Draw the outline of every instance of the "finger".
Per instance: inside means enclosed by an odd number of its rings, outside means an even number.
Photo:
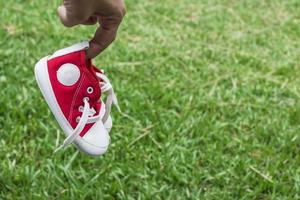
[[[60,19],[63,25],[70,27],[77,25],[84,22],[84,21],[88,20],[89,17],[92,12],[93,11],[89,8],[91,7],[87,7],[87,4],[83,4],[79,1],[65,0],[63,5],[59,6],[57,11]]]
[[[93,58],[97,56],[99,54],[108,46],[113,42],[115,38],[117,33],[118,27],[121,21],[121,19],[115,19],[113,20],[107,20],[102,22],[100,26],[101,27],[98,27],[95,33],[93,38],[90,42],[90,46],[88,50],[87,51],[87,58]]]
[[[59,6],[57,11],[58,13],[58,17],[59,15],[60,20],[64,26],[65,25],[67,27],[71,27],[75,25],[77,25],[76,21],[70,17],[70,15],[67,10],[67,8],[63,5],[61,6]]]
[[[87,19],[87,20],[80,24],[87,25],[94,25],[99,21],[98,18],[99,17],[93,16],[92,16]]]

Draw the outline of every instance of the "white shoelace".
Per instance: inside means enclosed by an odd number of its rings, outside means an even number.
[[[78,123],[76,127],[70,135],[64,140],[63,144],[58,147],[54,152],[55,153],[61,149],[73,143],[80,134],[84,128],[86,124],[90,123],[94,123],[99,120],[100,120],[104,123],[106,122],[110,114],[112,104],[114,104],[117,108],[119,112],[121,112],[120,108],[118,104],[117,98],[115,94],[112,86],[109,80],[105,75],[100,73],[96,73],[97,77],[101,79],[104,82],[100,82],[100,88],[102,93],[103,93],[107,92],[108,94],[106,99],[105,108],[105,114],[101,117],[100,113],[96,116],[93,115],[96,113],[93,108],[91,109],[87,99],[85,97],[84,100],[84,106],[82,110],[82,114]]]

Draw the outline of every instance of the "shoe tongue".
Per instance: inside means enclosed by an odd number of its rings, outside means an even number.
[[[97,79],[98,81],[99,79],[97,75],[97,73],[101,73],[102,75],[103,72],[95,66],[92,64],[90,68],[90,70]]]

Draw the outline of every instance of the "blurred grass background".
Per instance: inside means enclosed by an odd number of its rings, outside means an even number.
[[[94,60],[97,66],[104,68],[112,80],[122,108],[134,121],[122,117],[114,110],[114,124],[109,151],[102,157],[92,158],[80,153],[73,146],[55,156],[51,153],[63,140],[63,134],[43,99],[34,78],[34,64],[42,57],[84,39],[92,38],[95,27],[78,27],[67,29],[61,25],[56,14],[56,8],[62,1],[15,0],[9,1],[0,0],[0,193],[0,199],[281,199],[300,199],[300,141],[299,134],[300,112],[299,91],[300,77],[299,65],[300,41],[300,0],[238,0],[151,0],[145,1],[127,0],[127,14],[120,28],[117,40],[103,53]]]

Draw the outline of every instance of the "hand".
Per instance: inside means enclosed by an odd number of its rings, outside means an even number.
[[[87,52],[87,58],[94,58],[113,42],[116,36],[118,27],[122,20],[126,12],[124,2],[123,0],[64,0],[63,4],[58,9],[58,14],[62,23],[67,27],[71,27],[79,24],[88,25],[93,25],[99,23],[100,25],[97,29],[92,40],[90,42],[90,46]]]

